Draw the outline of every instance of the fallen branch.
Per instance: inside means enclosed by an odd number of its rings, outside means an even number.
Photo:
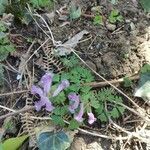
[[[103,87],[103,86],[106,86],[109,85],[110,82],[111,84],[118,84],[118,83],[121,83],[124,82],[124,78],[121,78],[116,80],[112,80],[107,82],[105,81],[102,81],[102,82],[90,82],[90,83],[85,83],[84,85],[92,86],[92,87]],[[128,77],[129,78],[129,80],[138,80],[139,79],[139,76],[137,75],[136,76]],[[109,83],[108,82],[109,82]]]

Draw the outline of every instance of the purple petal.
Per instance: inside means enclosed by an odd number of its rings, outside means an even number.
[[[36,111],[40,111],[43,105],[44,107],[45,103],[45,102],[40,100],[39,101],[34,103]]]
[[[44,105],[46,110],[51,112],[54,108],[52,105],[52,104],[48,98],[44,96],[42,96],[40,100],[41,101],[35,102],[35,107],[37,111],[41,110],[41,109]]]
[[[95,118],[93,113],[91,112],[92,113],[88,113],[89,118],[88,121],[89,124],[93,124],[97,119]]]
[[[41,84],[44,90],[44,93],[47,95],[49,93],[52,83],[53,74],[51,73],[47,73],[43,76],[42,77],[40,81]]]
[[[62,80],[60,84],[58,86],[56,90],[54,91],[53,96],[54,97],[58,95],[61,91],[68,87],[69,87],[70,84],[68,80]]]
[[[83,117],[82,117],[84,113],[83,103],[80,104],[80,109],[78,113],[78,114],[75,115],[74,118],[76,120],[79,122],[82,122],[83,121]]]
[[[41,88],[34,85],[31,87],[31,94],[36,95],[34,94],[38,94],[41,98],[43,96],[43,92]]]
[[[71,113],[74,113],[75,111],[75,109],[77,109],[79,105],[80,100],[78,95],[75,93],[70,93],[68,96],[69,101],[70,99],[70,104],[68,108]]]

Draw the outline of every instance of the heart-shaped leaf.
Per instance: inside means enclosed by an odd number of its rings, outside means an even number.
[[[65,133],[66,132],[60,131],[55,133],[54,131],[50,132],[44,132],[39,135],[37,140],[38,146],[39,149],[42,150],[67,150],[65,149],[69,148],[70,144],[70,141],[68,137]]]

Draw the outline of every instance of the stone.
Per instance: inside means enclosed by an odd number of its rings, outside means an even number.
[[[86,150],[103,150],[103,148],[101,146],[98,142],[95,142],[88,144],[86,148]]]
[[[115,24],[107,23],[106,26],[109,31],[114,31],[116,29],[116,25]]]
[[[79,137],[77,137],[77,139],[76,137],[71,145],[70,150],[86,150],[86,144],[83,138]]]

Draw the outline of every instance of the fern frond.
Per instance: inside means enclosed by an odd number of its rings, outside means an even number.
[[[42,47],[44,54],[42,67],[46,70],[44,71],[52,71],[56,73],[60,73],[63,69],[64,68],[61,61],[54,55],[53,50],[51,47],[50,43],[48,42]]]

